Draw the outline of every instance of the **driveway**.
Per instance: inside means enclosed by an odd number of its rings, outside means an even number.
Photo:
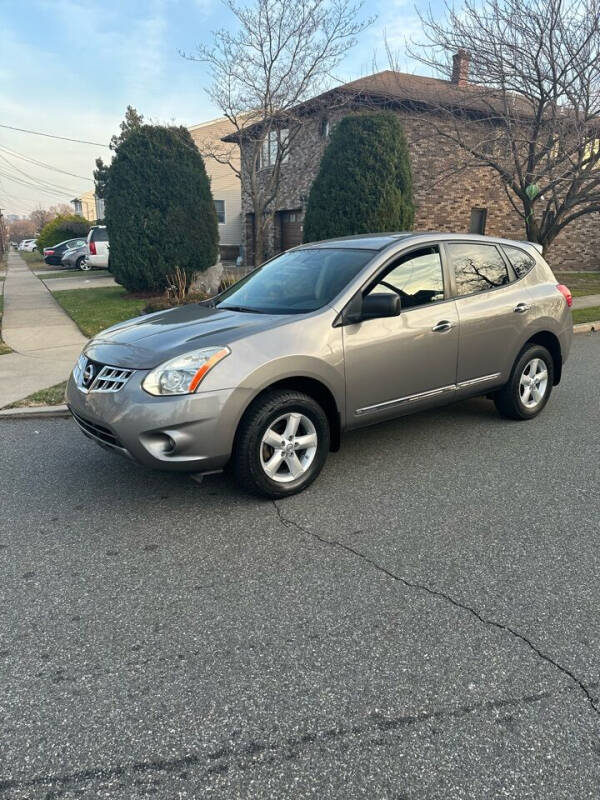
[[[102,288],[118,285],[112,276],[104,273],[98,275],[73,270],[69,277],[51,278],[47,278],[42,274],[38,273],[38,277],[43,281],[46,286],[51,292],[63,290],[94,288]]]
[[[474,400],[348,435],[316,484],[302,495],[275,504],[241,496],[224,476],[212,476],[199,485],[185,477],[145,471],[87,441],[69,420],[0,422],[0,525],[0,668],[0,797],[12,798],[294,798],[440,798],[596,799],[600,782],[600,552],[598,538],[600,512],[599,411],[600,337],[577,336],[564,378],[541,417],[525,424],[500,420],[487,400]]]

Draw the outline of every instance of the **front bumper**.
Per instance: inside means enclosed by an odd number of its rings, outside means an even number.
[[[127,456],[140,463],[156,469],[187,472],[206,472],[221,469],[229,460],[240,411],[238,390],[229,389],[172,397],[153,397],[143,390],[141,384],[148,370],[137,370],[121,390],[114,392],[87,392],[79,387],[71,374],[67,388],[67,403],[75,420],[84,434],[106,448]]]

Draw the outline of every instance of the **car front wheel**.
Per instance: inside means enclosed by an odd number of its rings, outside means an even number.
[[[526,347],[517,359],[513,368],[509,382],[495,395],[494,399],[496,407],[500,414],[511,419],[522,420],[530,419],[540,413],[547,403],[551,393],[554,379],[554,365],[552,357],[545,347],[538,345],[531,345]]]
[[[317,477],[326,460],[330,443],[330,432],[327,416],[319,404],[306,394],[290,390],[271,391],[258,398],[249,408],[240,423],[233,454],[233,468],[238,483],[248,491],[275,499],[301,492]]]
[[[77,266],[80,270],[85,271],[89,271],[91,270],[91,266],[87,261],[85,256],[81,256],[78,260],[77,262]]]

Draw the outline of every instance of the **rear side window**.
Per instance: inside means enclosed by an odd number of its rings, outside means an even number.
[[[106,228],[98,228],[92,232],[91,240],[95,242],[103,242],[108,241],[108,236]]]
[[[503,249],[519,279],[525,275],[535,266],[535,262],[534,258],[524,251],[517,247],[503,245]]]
[[[506,265],[497,248],[493,245],[470,243],[446,243],[450,264],[455,273],[457,295],[462,296],[497,288],[509,283],[510,279]]]

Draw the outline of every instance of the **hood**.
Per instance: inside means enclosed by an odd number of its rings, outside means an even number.
[[[132,319],[109,328],[92,339],[85,348],[85,355],[100,363],[136,369],[150,369],[179,354],[204,347],[228,344],[247,335],[283,324],[296,317],[233,311],[191,304]]]

